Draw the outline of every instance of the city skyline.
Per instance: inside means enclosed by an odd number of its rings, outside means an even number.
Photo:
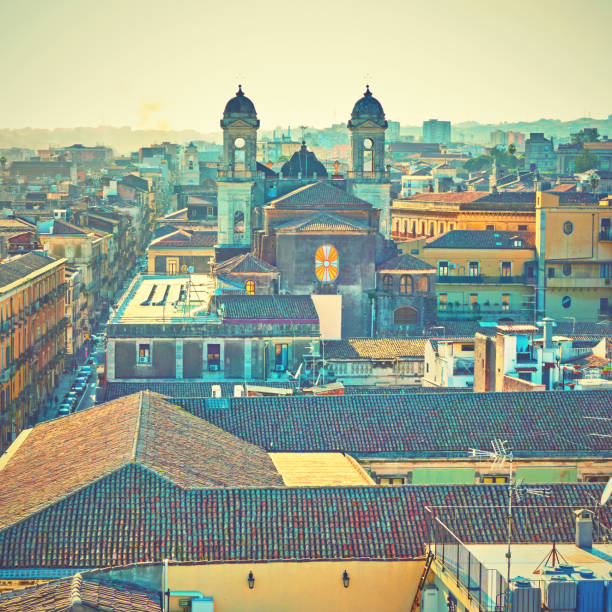
[[[434,17],[443,16],[434,23],[429,7],[392,0],[376,11],[381,21],[374,26],[368,2],[312,3],[304,15],[278,2],[259,2],[255,15],[250,4],[237,0],[218,6],[214,3],[184,2],[173,8],[171,19],[160,3],[132,2],[125,6],[113,1],[88,5],[88,19],[83,19],[83,3],[67,0],[53,4],[0,5],[1,29],[0,51],[5,61],[6,92],[0,103],[0,128],[45,128],[107,125],[149,129],[194,129],[203,133],[216,132],[224,104],[234,93],[239,82],[255,104],[264,130],[283,125],[321,127],[345,121],[367,82],[383,104],[388,118],[412,126],[430,118],[487,123],[530,121],[546,118],[569,120],[584,117],[605,118],[611,113],[612,84],[596,77],[611,58],[604,31],[612,16],[612,4],[597,0],[588,1],[590,20],[587,28],[576,29],[585,9],[568,2],[515,3],[513,10],[501,15],[480,1],[442,4]],[[572,31],[571,44],[560,34]]]

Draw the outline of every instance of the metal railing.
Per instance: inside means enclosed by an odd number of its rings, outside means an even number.
[[[437,283],[442,283],[487,284],[535,284],[537,280],[535,276],[529,276],[524,274],[520,275],[506,275],[492,276],[480,275],[437,275]]]
[[[430,536],[429,549],[442,569],[452,575],[456,582],[458,588],[464,592],[470,600],[476,603],[482,612],[493,612],[504,609],[507,590],[507,582],[498,570],[486,568],[469,550],[462,541],[453,534],[437,517],[433,516],[431,509],[426,507],[426,511],[430,514]]]

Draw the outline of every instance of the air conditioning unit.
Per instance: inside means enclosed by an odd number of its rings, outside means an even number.
[[[212,389],[212,397],[215,398],[220,398],[222,397],[222,393],[221,386],[219,385],[213,385],[211,391]]]
[[[450,265],[449,263],[449,268],[451,269],[455,269],[457,265],[452,263]]]
[[[208,366],[208,370],[212,372],[216,372],[219,371],[220,367],[219,364],[211,364]]]
[[[214,603],[212,597],[202,597],[200,598],[191,599],[191,612],[214,612]]]

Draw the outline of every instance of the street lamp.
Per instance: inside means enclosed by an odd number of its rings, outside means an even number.
[[[247,578],[248,588],[250,589],[254,589],[254,587],[255,579],[252,571],[250,571]]]
[[[345,569],[342,575],[342,580],[344,588],[348,588],[350,583],[350,577],[346,569]]]

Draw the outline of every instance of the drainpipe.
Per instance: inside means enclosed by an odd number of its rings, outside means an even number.
[[[168,560],[164,558],[162,565],[162,594],[163,608],[163,612],[169,612],[169,594],[170,592],[168,586]]]

